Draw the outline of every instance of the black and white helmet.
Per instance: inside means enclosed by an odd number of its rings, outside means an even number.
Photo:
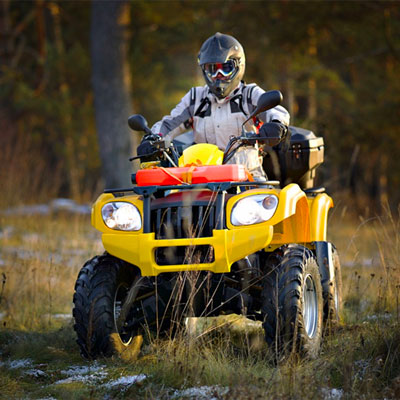
[[[239,84],[243,77],[245,70],[245,56],[243,48],[239,42],[233,36],[217,33],[206,40],[201,47],[198,57],[199,64],[202,69],[205,80],[212,93],[220,99],[227,97]]]

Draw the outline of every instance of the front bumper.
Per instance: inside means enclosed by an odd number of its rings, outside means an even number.
[[[273,226],[262,224],[260,225],[247,226],[239,229],[230,230],[226,229],[217,230],[213,230],[213,236],[209,237],[178,239],[171,239],[155,240],[155,233],[103,233],[102,237],[103,245],[108,253],[135,265],[140,269],[143,276],[155,276],[164,272],[195,271],[205,270],[217,273],[228,273],[233,263],[257,251],[264,249],[271,242],[273,234]],[[213,247],[214,251],[214,261],[210,263],[192,264],[158,265],[156,261],[155,253],[157,248],[161,247],[192,246],[198,246],[200,245],[209,245]]]

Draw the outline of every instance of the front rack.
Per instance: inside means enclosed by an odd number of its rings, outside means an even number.
[[[272,187],[280,185],[280,182],[276,180],[269,180],[267,181],[254,181],[232,182],[212,182],[197,184],[182,185],[152,186],[135,186],[128,188],[105,189],[103,193],[120,193],[133,192],[139,195],[150,196],[156,192],[162,190],[162,191],[175,190],[205,189],[208,189],[214,192],[225,191],[230,189],[234,187],[243,186],[249,187],[254,186],[256,187],[261,186],[270,186]]]

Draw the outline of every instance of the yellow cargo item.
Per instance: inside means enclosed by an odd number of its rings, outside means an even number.
[[[184,150],[182,155],[179,159],[179,165],[180,167],[196,165],[222,165],[223,158],[224,154],[216,145],[205,143],[197,144],[189,147]]]

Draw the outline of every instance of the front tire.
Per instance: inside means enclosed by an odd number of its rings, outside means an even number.
[[[281,361],[288,358],[293,354],[298,354],[310,358],[316,358],[320,350],[322,334],[323,314],[323,305],[321,279],[316,258],[310,250],[300,245],[290,245],[279,250],[282,254],[278,253],[272,256],[273,262],[267,266],[262,295],[263,302],[262,311],[264,318],[263,326],[265,334],[265,338],[275,357],[276,361]]]
[[[106,255],[94,257],[85,264],[79,273],[75,287],[73,316],[75,320],[74,328],[77,334],[77,341],[83,357],[93,359],[102,356],[108,357],[115,353],[116,348],[128,347],[135,335],[131,332],[124,332],[117,328],[117,321],[121,307],[135,278],[140,275],[138,269],[112,256]]]

